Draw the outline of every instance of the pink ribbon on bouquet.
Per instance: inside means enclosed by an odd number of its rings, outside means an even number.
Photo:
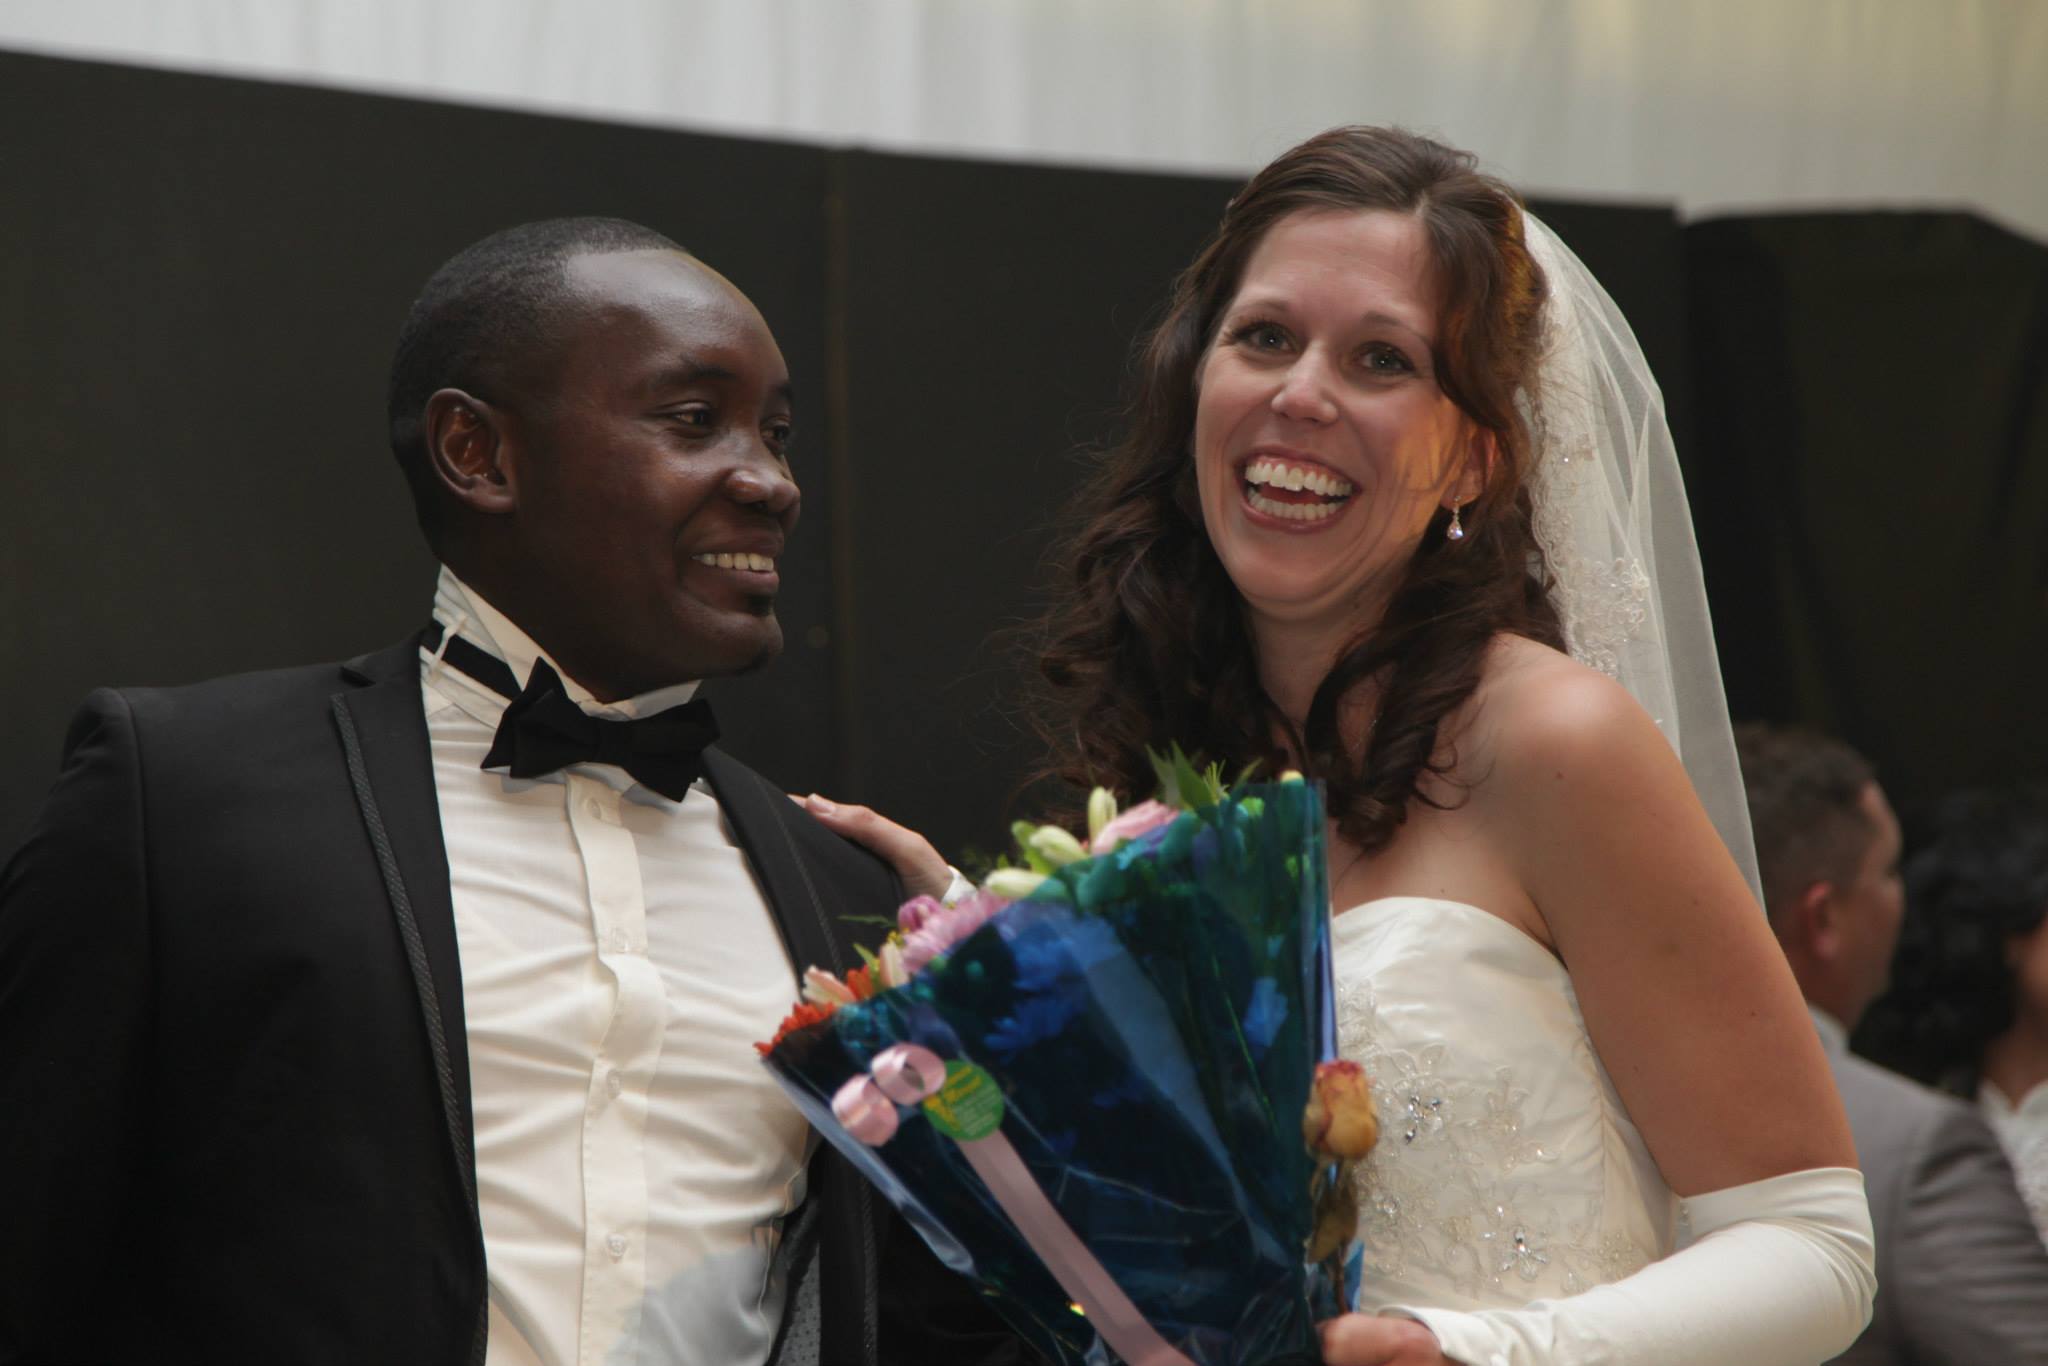
[[[1048,1200],[1009,1140],[997,1128],[982,1138],[956,1140],[963,1154],[1032,1250],[1081,1309],[1100,1336],[1130,1366],[1192,1366],[1191,1362],[1158,1334]],[[857,1140],[878,1147],[892,1138],[898,1127],[897,1105],[916,1106],[938,1093],[947,1081],[947,1065],[932,1050],[915,1044],[897,1044],[875,1055],[868,1073],[855,1076],[842,1086],[831,1103],[834,1115]]]

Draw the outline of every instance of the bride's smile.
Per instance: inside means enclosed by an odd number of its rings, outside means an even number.
[[[1255,525],[1270,520],[1275,530],[1297,533],[1328,531],[1337,515],[1350,505],[1357,486],[1324,463],[1283,446],[1269,445],[1257,448],[1239,464],[1239,478],[1244,482],[1243,495]]]

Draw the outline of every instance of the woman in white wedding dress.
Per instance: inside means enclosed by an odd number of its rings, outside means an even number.
[[[1398,130],[1346,128],[1325,133],[1275,160],[1234,199],[1142,350],[1130,433],[1096,475],[1044,648],[1058,770],[1079,783],[1149,790],[1145,748],[1176,741],[1226,763],[1305,768],[1327,786],[1340,1044],[1373,1078],[1382,1136],[1361,1174],[1356,1311],[1324,1325],[1328,1361],[1393,1366],[1634,1363],[1643,1366],[1810,1366],[1846,1348],[1867,1321],[1874,1291],[1868,1215],[1846,1124],[1798,992],[1745,880],[1748,834],[1685,505],[1657,392],[1619,315],[1569,252],[1464,154]],[[946,881],[928,845],[859,807],[820,814],[893,858],[911,881]]]

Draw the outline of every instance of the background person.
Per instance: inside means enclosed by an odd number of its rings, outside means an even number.
[[[1903,910],[1900,828],[1869,763],[1843,743],[1805,730],[1751,724],[1736,728],[1770,920],[1809,1004],[1849,1117],[1869,1195],[1877,1243],[1878,1296],[1873,1321],[1841,1362],[1879,1363],[2048,1363],[2048,1259],[2015,1186],[2013,1172],[1994,1135],[1975,1109],[1850,1054],[1845,1038],[1886,985]]]
[[[1977,1102],[2006,1149],[2037,1228],[2048,1241],[2048,788],[2037,785],[1956,793],[1935,805],[1904,871],[1908,907],[1888,992],[1873,1005],[1856,1037],[1857,1048],[1875,1060]]]

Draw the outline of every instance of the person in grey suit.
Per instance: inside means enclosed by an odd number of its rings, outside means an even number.
[[[1885,986],[1903,912],[1900,828],[1869,763],[1841,742],[1799,729],[1738,726],[1737,737],[1770,920],[1815,1018],[1848,1114],[1863,1168],[1876,1236],[1879,1289],[1873,1322],[1839,1362],[1868,1366],[2017,1366],[2048,1362],[2048,1251],[2037,1237],[1997,1139],[1975,1109],[1849,1053],[1846,1033]]]

